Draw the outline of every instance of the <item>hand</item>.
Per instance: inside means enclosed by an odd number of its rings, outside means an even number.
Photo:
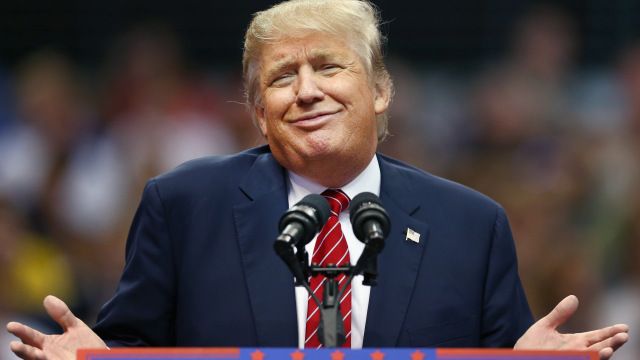
[[[7,323],[7,330],[23,342],[12,341],[10,345],[11,350],[19,357],[26,360],[76,360],[76,350],[80,348],[107,348],[106,344],[83,322],[74,315],[63,301],[49,294],[44,300],[44,306],[49,316],[61,326],[64,332],[60,335],[47,335],[23,324],[15,322]]]
[[[513,348],[517,350],[528,349],[579,350],[587,350],[598,351],[601,359],[604,360],[610,359],[614,351],[624,344],[628,339],[628,326],[624,324],[619,324],[587,332],[571,334],[561,334],[556,329],[570,318],[576,311],[579,303],[577,297],[570,295],[561,301],[549,314],[533,324],[517,342]]]

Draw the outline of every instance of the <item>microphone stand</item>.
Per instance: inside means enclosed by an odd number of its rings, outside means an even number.
[[[326,277],[323,294],[323,300],[321,304],[309,287],[308,290],[320,310],[320,323],[318,329],[318,336],[322,344],[326,347],[332,348],[341,346],[345,342],[346,338],[344,331],[343,319],[340,310],[340,301],[347,286],[353,278],[352,266],[334,266],[336,265],[321,266],[311,265],[311,272],[313,277],[321,274]],[[341,274],[349,275],[346,281],[340,289],[336,277]]]
[[[376,279],[377,275],[377,255],[381,248],[368,243],[365,248],[356,266],[348,265],[334,265],[320,266],[316,264],[309,265],[307,253],[303,246],[297,246],[296,257],[299,263],[294,266],[298,271],[294,272],[305,274],[302,279],[295,275],[295,285],[305,287],[313,300],[318,306],[320,313],[320,322],[318,330],[318,335],[321,344],[328,348],[340,347],[346,340],[344,330],[343,320],[340,310],[340,301],[347,287],[356,275],[364,275],[363,285],[372,286],[377,285]],[[313,293],[309,283],[309,276],[317,276],[322,274],[326,279],[322,301]],[[340,274],[347,276],[347,280],[340,289],[337,279]]]
[[[340,309],[340,301],[347,287],[356,275],[364,275],[363,285],[374,287],[377,283],[377,256],[384,247],[384,241],[389,229],[389,218],[375,193],[363,192],[352,200],[353,207],[350,212],[350,218],[356,237],[366,245],[363,252],[355,266],[334,264],[323,266],[316,264],[309,265],[308,255],[304,246],[311,240],[311,231],[318,232],[320,225],[325,223],[328,217],[329,210],[326,204],[319,195],[307,195],[309,205],[301,202],[288,211],[279,223],[282,233],[273,245],[276,252],[288,266],[294,277],[296,286],[303,286],[317,305],[320,312],[320,320],[318,335],[321,343],[326,347],[340,347],[345,341],[344,327]],[[323,302],[319,300],[310,287],[309,278],[321,274],[326,278],[323,294]],[[347,282],[340,288],[336,278],[340,274],[347,276]],[[322,217],[315,216],[318,212]],[[297,226],[291,223],[297,221]]]

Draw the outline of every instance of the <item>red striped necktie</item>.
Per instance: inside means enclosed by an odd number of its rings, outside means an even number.
[[[322,194],[327,200],[331,209],[331,213],[326,223],[317,236],[312,256],[312,263],[322,266],[331,265],[350,265],[350,257],[347,242],[340,225],[339,214],[348,208],[350,199],[345,193],[338,189],[327,189]],[[314,300],[309,295],[306,325],[305,348],[318,348],[322,346],[318,336],[318,328],[320,320],[320,311]],[[346,339],[343,347],[351,348],[351,284],[348,284],[340,301],[340,310],[342,315],[345,335]],[[310,287],[321,302],[323,298],[324,284],[326,279],[322,274],[311,278]],[[336,279],[339,283],[339,288],[343,287],[347,277],[342,273]]]

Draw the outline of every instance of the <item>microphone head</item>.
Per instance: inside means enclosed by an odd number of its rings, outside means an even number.
[[[300,201],[285,212],[281,218],[279,224],[279,230],[282,231],[290,224],[295,223],[299,224],[303,230],[300,238],[295,240],[295,244],[304,246],[311,241],[324,225],[328,219],[330,212],[330,208],[328,202],[323,196],[316,194],[311,194],[306,196]]]
[[[365,225],[367,222],[372,220],[377,222],[380,226],[384,237],[388,235],[390,224],[390,220],[379,199],[375,194],[368,192],[363,192],[354,197],[350,205],[350,218],[353,228],[354,233],[359,240],[364,242],[366,237],[365,230]]]
[[[318,231],[322,228],[328,219],[330,215],[330,207],[328,202],[324,196],[317,194],[309,194],[302,199],[297,205],[306,205],[314,209],[316,213],[315,214],[317,218],[318,227]]]

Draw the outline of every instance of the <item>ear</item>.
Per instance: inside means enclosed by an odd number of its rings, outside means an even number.
[[[391,86],[388,81],[382,81],[376,83],[375,87],[374,108],[375,114],[379,115],[383,113],[388,109],[390,101],[391,95]]]
[[[266,120],[264,114],[264,109],[265,108],[260,105],[255,105],[254,108],[254,117],[259,128],[262,134],[265,138],[268,136],[267,131]]]

